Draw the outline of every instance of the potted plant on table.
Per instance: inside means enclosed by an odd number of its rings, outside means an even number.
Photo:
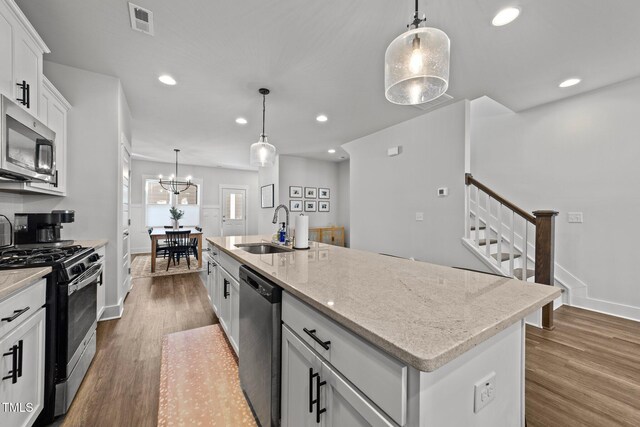
[[[180,210],[175,207],[171,207],[169,210],[171,219],[172,221],[173,229],[175,230],[179,229],[179,221],[184,215],[184,211]]]

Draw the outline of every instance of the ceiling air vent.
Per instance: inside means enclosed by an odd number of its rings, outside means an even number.
[[[453,97],[445,93],[441,96],[432,101],[420,104],[412,105],[414,107],[421,110],[426,111],[430,111],[444,106],[452,102]]]
[[[129,4],[130,20],[132,29],[142,32],[149,35],[154,35],[153,22],[153,13],[150,11],[134,4],[130,3]]]

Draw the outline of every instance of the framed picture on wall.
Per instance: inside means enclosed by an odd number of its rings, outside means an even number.
[[[289,189],[289,193],[290,193],[289,197],[292,198],[302,198],[302,187],[300,186],[290,186]]]
[[[261,187],[261,208],[274,208],[274,184],[270,184]]]
[[[318,204],[318,211],[321,212],[330,212],[330,202],[328,201],[319,201]]]
[[[313,187],[305,187],[305,198],[316,198],[317,196],[317,188]]]
[[[318,198],[321,199],[330,199],[330,189],[328,188],[319,188],[318,191]]]
[[[290,200],[289,204],[290,204],[289,208],[291,212],[302,212],[303,210],[303,201],[301,200]]]
[[[316,212],[317,210],[316,201],[305,200],[304,205],[304,211],[307,212]]]

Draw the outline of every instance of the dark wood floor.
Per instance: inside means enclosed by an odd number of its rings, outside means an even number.
[[[162,337],[167,334],[218,323],[210,305],[205,290],[196,274],[134,279],[133,288],[126,300],[123,318],[116,320],[99,322],[97,334],[97,354],[63,423],[64,427],[156,426],[157,420]]]
[[[563,307],[556,311],[556,329],[551,332],[531,328],[527,329],[526,390],[526,413],[529,427],[614,426],[640,426],[640,323],[569,307]],[[63,423],[65,427],[86,426],[155,426],[157,419],[162,335],[218,323],[197,274],[185,275],[134,279],[133,289],[125,302],[124,317],[119,320],[100,322],[98,326],[98,351],[90,369]]]
[[[570,307],[562,307],[555,312],[556,329],[551,332],[528,327],[526,343],[526,413],[529,427],[554,426],[564,427],[579,426],[640,426],[640,323]]]

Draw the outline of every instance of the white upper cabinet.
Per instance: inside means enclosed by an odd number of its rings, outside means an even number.
[[[70,105],[43,74],[43,54],[51,52],[22,12],[13,0],[0,0],[0,93],[11,99],[50,128],[56,133],[56,178],[54,183],[33,183],[3,181],[0,185],[0,189],[31,193],[42,193],[62,196],[66,195],[66,181],[67,115]]]

